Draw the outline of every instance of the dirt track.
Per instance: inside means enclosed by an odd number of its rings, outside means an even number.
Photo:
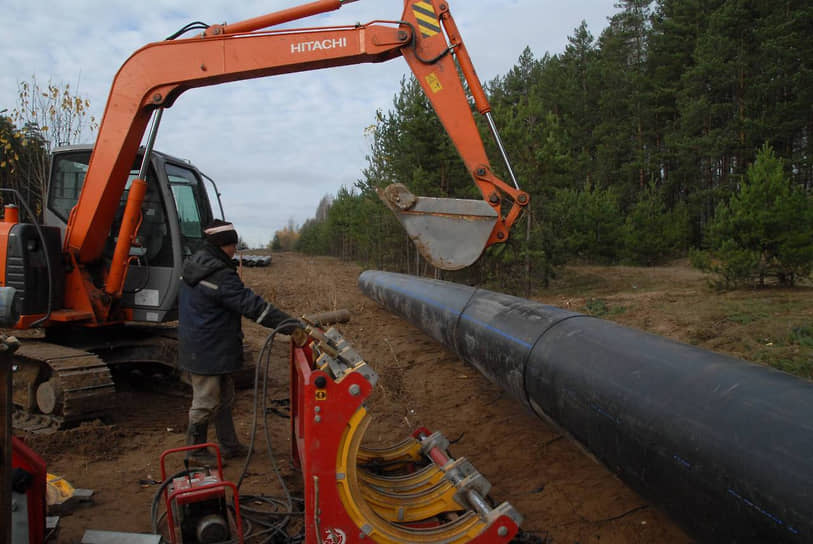
[[[497,501],[509,501],[526,517],[522,527],[556,544],[688,543],[692,541],[674,523],[628,488],[569,439],[561,435],[418,330],[375,305],[355,288],[360,268],[328,258],[309,258],[292,254],[275,254],[272,267],[243,271],[246,283],[287,311],[299,314],[348,308],[354,317],[339,329],[382,377],[368,404],[374,420],[367,434],[367,442],[379,444],[395,443],[421,424],[458,441],[452,447],[454,456],[466,456],[493,483],[492,496]],[[76,429],[47,437],[29,437],[27,441],[46,458],[50,472],[60,474],[76,486],[96,490],[95,503],[62,518],[59,542],[78,542],[86,529],[150,532],[149,507],[157,486],[147,482],[160,479],[159,454],[165,449],[183,444],[189,394],[179,386],[162,387],[160,392],[144,391],[123,383],[111,421],[88,423]],[[261,448],[241,489],[248,493],[278,495],[279,488],[270,472],[265,448]],[[275,455],[294,494],[301,491],[301,480],[289,467],[287,420],[271,417]],[[287,350],[281,340],[274,350],[272,399],[287,398]],[[238,433],[247,438],[252,410],[251,390],[239,392],[236,410]],[[268,330],[246,321],[246,342],[256,349],[264,343]],[[233,463],[225,472],[236,480],[240,463]]]

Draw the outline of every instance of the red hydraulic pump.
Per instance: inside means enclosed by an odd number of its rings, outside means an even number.
[[[223,466],[219,448],[213,442],[171,449],[164,452],[160,458],[162,481],[166,483],[168,477],[172,478],[164,490],[168,538],[172,544],[212,544],[220,542],[244,542],[238,490],[235,484],[224,479],[222,470]],[[186,469],[183,473],[173,477],[166,472],[166,458],[171,455],[203,448],[212,448],[217,454],[217,469]],[[230,492],[235,515],[231,513],[228,498]]]

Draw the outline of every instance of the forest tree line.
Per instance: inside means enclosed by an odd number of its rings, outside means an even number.
[[[470,270],[441,274],[446,279],[482,283],[521,293],[545,286],[564,262],[655,264],[691,253],[694,263],[720,273],[726,283],[764,283],[769,277],[790,285],[809,275],[813,256],[813,143],[813,5],[806,1],[688,0],[623,0],[600,36],[595,39],[584,22],[574,30],[563,53],[537,55],[527,47],[514,66],[485,85],[494,116],[521,187],[531,195],[531,205],[514,227],[509,242],[491,247]],[[420,196],[481,197],[416,80],[405,78],[389,112],[377,111],[367,165],[357,183],[322,199],[315,215],[300,228],[296,248],[309,253],[334,255],[380,269],[432,274],[374,190],[398,181]],[[504,180],[510,179],[484,122],[476,116],[495,172]]]

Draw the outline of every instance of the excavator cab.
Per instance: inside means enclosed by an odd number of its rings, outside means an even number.
[[[196,251],[203,243],[203,229],[214,217],[209,198],[210,193],[220,198],[213,181],[188,162],[153,150],[147,172],[147,190],[141,206],[141,222],[136,240],[130,250],[130,261],[121,301],[122,307],[131,310],[133,321],[152,322],[166,322],[177,318],[176,298],[184,259]],[[71,212],[78,200],[87,170],[92,150],[92,146],[71,146],[57,149],[53,154],[51,173],[45,218],[46,225],[60,228],[63,235]],[[103,252],[103,261],[108,262],[112,259],[116,240],[132,180],[137,176],[143,155],[143,148],[137,156],[124,191]],[[207,190],[206,180],[212,190]]]

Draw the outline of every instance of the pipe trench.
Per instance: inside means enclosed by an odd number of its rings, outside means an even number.
[[[542,418],[559,425],[634,489],[662,508],[701,542],[813,542],[813,383],[776,370],[574,312],[512,296],[453,283],[393,273],[366,271],[359,277],[359,287],[365,295],[417,327],[455,353]]]

